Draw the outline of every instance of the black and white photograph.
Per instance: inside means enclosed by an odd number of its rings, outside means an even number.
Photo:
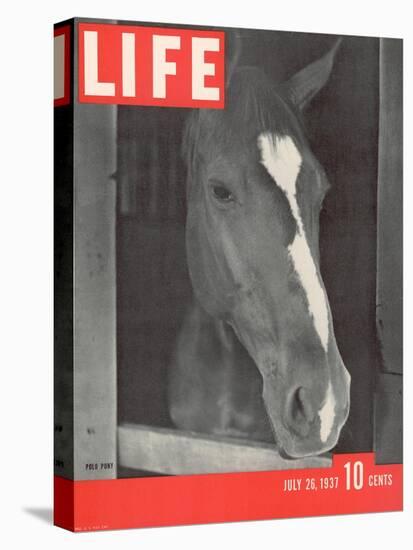
[[[74,145],[57,176],[68,184],[57,188],[56,247],[56,475],[68,468],[76,479],[302,468],[331,464],[331,453],[375,452],[378,463],[402,463],[402,365],[401,361],[402,301],[401,158],[402,44],[400,40],[226,28],[226,109],[189,109],[162,107],[74,104]],[[68,109],[56,113],[57,156],[71,137],[63,130]]]

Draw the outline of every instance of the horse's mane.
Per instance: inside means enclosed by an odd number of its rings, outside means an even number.
[[[196,154],[205,155],[205,152],[212,151],[218,148],[223,151],[230,146],[249,150],[256,141],[260,133],[268,131],[280,136],[289,135],[299,144],[304,142],[304,131],[299,115],[294,109],[288,98],[281,92],[282,88],[276,86],[266,75],[263,71],[255,67],[242,67],[235,70],[226,91],[225,110],[215,110],[203,109],[193,112],[186,124],[183,143],[183,153],[186,159],[189,170],[194,167]]]

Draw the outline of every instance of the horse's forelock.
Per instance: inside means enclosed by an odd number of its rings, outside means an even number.
[[[277,92],[277,87],[262,71],[254,67],[242,67],[235,70],[226,93],[224,110],[217,109],[212,110],[206,109],[193,112],[188,119],[185,130],[182,150],[188,166],[191,166],[196,156],[203,152],[205,154],[218,150],[223,151],[228,148],[250,147],[262,132],[270,132],[275,135],[284,136],[289,135],[298,143],[304,143],[304,132],[300,117],[288,100]]]

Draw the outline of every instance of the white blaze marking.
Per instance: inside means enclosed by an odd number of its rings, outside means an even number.
[[[335,399],[333,393],[331,382],[330,381],[327,390],[325,403],[319,412],[320,424],[320,438],[323,443],[327,441],[328,437],[330,434],[334,423],[335,413]]]
[[[296,181],[301,168],[302,158],[293,141],[290,137],[279,137],[263,132],[258,138],[258,144],[261,154],[261,162],[275,182],[285,194],[289,202],[291,210],[297,225],[297,230],[294,240],[288,247],[288,251],[293,262],[294,268],[300,280],[306,294],[309,311],[323,347],[327,352],[329,335],[328,312],[325,293],[322,288],[314,261],[307,241],[296,194]]]

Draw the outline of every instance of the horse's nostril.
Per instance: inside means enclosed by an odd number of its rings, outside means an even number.
[[[309,422],[313,422],[315,414],[310,398],[309,393],[304,387],[300,387],[295,393],[294,398],[295,402],[295,406],[297,410],[297,414],[302,416]]]
[[[305,387],[300,387],[292,394],[289,405],[287,403],[287,420],[291,429],[300,435],[303,436],[307,435],[310,429],[310,426],[314,420],[315,416],[315,411],[310,398],[309,392]]]

